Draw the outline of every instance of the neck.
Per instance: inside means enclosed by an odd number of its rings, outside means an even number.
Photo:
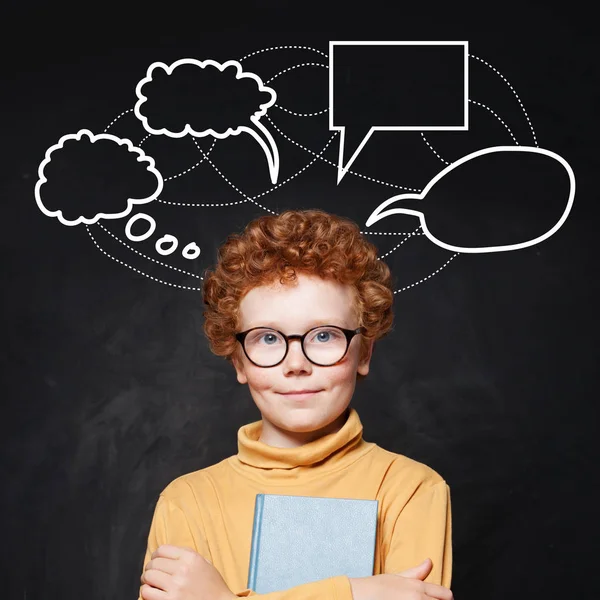
[[[299,447],[332,433],[336,433],[342,428],[348,417],[350,408],[346,408],[342,414],[329,424],[317,430],[302,432],[288,431],[281,428],[266,419],[262,416],[262,429],[259,441],[270,446],[280,448],[294,448]]]

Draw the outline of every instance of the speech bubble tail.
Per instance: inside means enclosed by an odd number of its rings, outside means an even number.
[[[280,162],[278,148],[274,139],[266,127],[260,122],[259,117],[254,116],[249,120],[254,124],[254,128],[247,127],[241,128],[253,136],[255,140],[259,143],[267,159],[269,170],[270,178],[273,185],[277,184]]]
[[[385,201],[374,210],[368,218],[365,224],[368,227],[383,219],[395,214],[400,214],[423,217],[422,206],[423,196],[419,194],[401,194],[390,198]],[[393,208],[387,208],[391,205],[395,205]]]
[[[359,139],[360,143],[356,145],[356,148],[350,158],[345,164],[344,161],[344,156],[349,154],[347,147],[352,148],[353,145],[349,143],[349,140],[346,131],[347,127],[342,127],[340,130],[340,136],[338,162],[337,183],[338,185],[345,175],[364,147],[374,131],[373,127],[368,130],[366,134],[357,136],[353,133],[352,136],[354,140]]]

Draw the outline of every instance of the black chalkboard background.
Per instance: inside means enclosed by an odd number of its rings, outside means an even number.
[[[215,261],[217,245],[256,216],[289,208],[320,208],[356,219],[393,270],[397,290],[395,331],[376,345],[370,375],[358,385],[354,402],[365,426],[365,439],[433,466],[448,481],[452,492],[454,535],[453,593],[459,599],[594,598],[598,537],[592,533],[598,503],[597,430],[598,419],[597,134],[599,76],[597,35],[591,18],[573,3],[555,8],[534,4],[410,9],[369,3],[357,5],[306,4],[294,11],[261,4],[217,13],[217,7],[146,7],[130,17],[111,7],[7,5],[4,11],[0,176],[2,276],[2,417],[1,421],[2,597],[11,600],[136,599],[151,514],[159,492],[175,477],[216,462],[236,452],[236,429],[259,416],[248,392],[225,361],[211,354],[203,334],[199,275]],[[132,242],[123,234],[128,217],[72,227],[42,213],[34,198],[38,167],[48,149],[64,135],[86,128],[97,134],[136,103],[135,86],[152,62],[188,58],[228,61],[271,46],[306,46],[327,54],[329,40],[467,40],[470,53],[488,62],[511,84],[526,110],[539,145],[562,156],[576,173],[577,189],[573,208],[561,230],[539,244],[514,251],[476,254],[446,250],[419,234],[406,239],[397,233],[419,232],[417,218],[397,214],[366,228],[365,221],[380,203],[403,190],[349,173],[336,183],[337,135],[315,162],[283,186],[249,201],[272,187],[264,154],[248,134],[217,141],[209,156],[237,190],[205,163],[165,183],[161,201],[212,206],[179,206],[155,202],[134,209],[154,217],[158,228],[149,241]],[[421,189],[445,164],[482,147],[514,144],[506,125],[521,145],[534,145],[531,126],[506,82],[480,60],[469,59],[471,98],[489,108],[471,103],[469,132],[423,132],[380,132],[375,132],[350,169],[379,181]],[[313,65],[290,70],[271,81],[281,105],[296,113],[321,112],[313,117],[300,117],[273,106],[268,113],[281,157],[280,182],[300,171],[331,139],[327,118],[327,68]],[[565,188],[540,182],[542,193],[494,213],[493,230],[520,239],[560,204]],[[116,202],[128,188],[121,175],[97,178],[88,198],[78,196],[84,171],[72,172],[75,161],[66,161],[57,203]],[[145,140],[144,146],[166,178],[186,171],[203,157],[191,138]],[[327,65],[327,56],[307,49],[282,49],[247,58],[242,63],[266,81],[284,69],[307,61]],[[457,214],[451,198],[441,220],[461,228],[487,182],[475,175]],[[131,111],[112,123],[109,132],[137,143],[147,134]],[[153,242],[166,232],[178,236],[181,248],[170,257],[157,254]],[[180,249],[193,240],[202,252],[197,260],[182,259]],[[213,138],[197,140],[206,153]],[[402,96],[402,81],[389,94]],[[164,261],[188,274],[155,263]]]

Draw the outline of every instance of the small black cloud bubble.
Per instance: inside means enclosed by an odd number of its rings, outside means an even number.
[[[100,218],[116,218],[130,214],[133,205],[152,201],[162,189],[163,182],[161,174],[154,168],[154,161],[139,149],[134,148],[130,141],[107,135],[96,136],[87,130],[82,130],[77,134],[64,136],[58,144],[50,148],[41,167],[41,176],[36,186],[36,199],[40,208],[45,214],[59,218],[66,225],[97,222]]]
[[[136,105],[137,116],[146,120],[149,130],[167,130],[167,135],[181,135],[187,127],[197,133],[201,133],[211,130],[217,135],[225,135],[228,130],[251,125],[250,118],[256,114],[264,114],[264,107],[273,104],[276,96],[274,91],[263,86],[256,77],[249,74],[239,75],[242,73],[238,63],[231,61],[221,70],[219,63],[214,64],[210,61],[198,61],[191,63],[184,62],[175,66],[169,74],[166,65],[159,63],[149,70],[149,76],[141,82],[137,90],[140,100]]]

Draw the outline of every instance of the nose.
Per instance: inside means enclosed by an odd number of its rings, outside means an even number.
[[[310,372],[312,369],[312,365],[305,355],[302,348],[301,341],[296,339],[288,341],[288,351],[283,363],[284,371],[289,372],[298,372],[305,371]]]

